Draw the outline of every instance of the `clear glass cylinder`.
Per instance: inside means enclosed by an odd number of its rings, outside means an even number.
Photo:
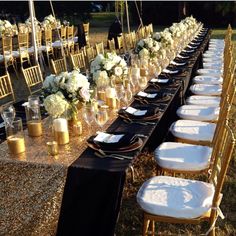
[[[40,106],[39,102],[36,101],[38,100],[29,100],[29,102],[28,106],[25,106],[26,118],[27,119],[28,135],[32,137],[38,137],[42,135],[42,124],[41,117]]]
[[[16,117],[12,122],[11,124],[7,123],[5,123],[5,127],[7,139],[8,146],[10,153],[15,154],[19,154],[25,152],[25,145],[23,129],[22,123],[22,119],[18,117]]]

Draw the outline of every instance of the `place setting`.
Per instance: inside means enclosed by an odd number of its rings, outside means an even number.
[[[101,132],[99,131],[94,135],[90,137],[87,141],[87,143],[88,147],[94,150],[94,153],[96,157],[103,158],[109,158],[121,160],[132,160],[133,158],[134,157],[122,154],[123,153],[127,153],[139,149],[143,144],[142,138],[146,138],[146,136],[145,135],[126,132]]]

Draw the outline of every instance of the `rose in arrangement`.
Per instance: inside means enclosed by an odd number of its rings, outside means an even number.
[[[122,77],[123,75],[127,75],[128,73],[128,69],[127,64],[124,59],[117,55],[117,54],[113,52],[111,53],[107,53],[103,55],[102,54],[98,54],[94,60],[92,62],[90,68],[91,74],[93,75],[93,79],[97,86],[104,85],[109,85],[111,77],[114,76]]]

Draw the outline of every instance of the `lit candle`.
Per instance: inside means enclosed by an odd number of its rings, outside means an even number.
[[[23,137],[9,136],[7,139],[8,146],[10,151],[10,153],[15,154],[17,154],[25,152],[25,144],[24,139]]]
[[[27,123],[28,131],[28,135],[33,137],[37,137],[42,135],[42,125],[41,121],[35,121],[31,120],[33,121],[28,121]]]
[[[69,134],[67,120],[63,118],[58,118],[53,121],[53,123],[55,139],[58,143],[59,145],[63,145],[69,143]]]

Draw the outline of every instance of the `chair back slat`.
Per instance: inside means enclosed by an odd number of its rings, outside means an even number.
[[[74,69],[86,70],[84,69],[86,69],[86,65],[85,58],[83,52],[79,52],[81,53],[74,54],[70,54],[72,65]]]
[[[115,43],[114,38],[112,40],[108,40],[108,46],[110,51],[116,51]]]
[[[99,54],[104,54],[104,46],[103,42],[102,42],[95,44],[96,52],[97,56]]]
[[[31,94],[36,92],[42,89],[33,90],[34,85],[35,86],[43,83],[43,79],[41,70],[39,65],[35,65],[37,66],[33,66],[26,69],[22,68],[23,75],[27,85],[28,89],[30,93]]]
[[[62,72],[66,72],[67,70],[67,68],[65,58],[63,58],[61,59],[55,60],[51,59],[52,69],[53,69],[53,73],[57,75],[61,73]]]
[[[12,85],[9,74],[8,73],[5,75],[0,77],[0,100],[1,100],[6,97],[11,95],[12,97],[11,101],[14,102],[15,100],[15,96],[13,90]]]
[[[228,125],[228,123],[225,128],[225,131],[221,141],[221,149],[219,153],[218,152],[218,156],[214,161],[214,163],[211,176],[210,177],[210,181],[215,187],[215,192],[213,200],[213,207],[217,207],[218,202],[222,189],[227,171],[233,152],[235,144],[235,139],[232,131]]]

